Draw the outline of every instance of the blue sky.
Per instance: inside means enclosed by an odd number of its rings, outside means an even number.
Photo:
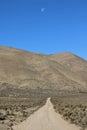
[[[0,0],[0,45],[3,46],[9,46],[26,50],[33,52],[39,52],[47,54],[50,54],[62,52],[66,52],[66,51],[74,53],[86,59],[87,59],[87,0]],[[45,8],[43,12],[40,9]]]

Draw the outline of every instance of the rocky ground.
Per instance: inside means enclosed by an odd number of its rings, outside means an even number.
[[[87,129],[87,95],[81,95],[77,96],[73,95],[73,96],[55,97],[52,99],[52,103],[53,101],[55,111],[61,114],[65,120],[66,120],[73,124],[77,124],[76,125],[81,127],[82,129],[83,130]]]
[[[15,125],[20,124],[18,123],[22,122],[34,112],[40,108],[45,102],[45,99],[41,100],[43,99],[34,98],[33,100],[33,98],[27,99],[8,99],[8,102],[6,102],[7,100],[6,98],[2,98],[2,101],[0,105],[0,130],[12,130],[12,126]]]
[[[74,124],[71,124],[63,119],[59,113],[56,113],[53,107],[53,105],[50,99],[52,98],[47,98],[47,100],[44,106],[42,107],[34,113],[23,122],[17,125],[13,126],[13,130],[80,130],[82,129]]]
[[[0,130],[10,130],[13,125],[16,125],[22,122],[26,119],[33,113],[45,104],[47,97],[32,97],[30,98],[0,98]],[[66,120],[71,123],[81,127],[82,129],[83,130],[87,129],[87,95],[85,94],[82,94],[78,95],[66,95],[68,96],[62,95],[54,97],[54,95],[51,100],[54,106],[55,111],[61,114],[65,120]]]

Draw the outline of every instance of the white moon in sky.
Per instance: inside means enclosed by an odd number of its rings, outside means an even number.
[[[44,12],[45,10],[45,8],[41,8],[41,12]]]

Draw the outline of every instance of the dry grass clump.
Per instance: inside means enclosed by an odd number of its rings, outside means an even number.
[[[54,107],[57,113],[58,111],[62,116],[63,114],[64,119],[69,121],[71,123],[75,124],[79,126],[83,129],[85,130],[86,127],[87,129],[87,96],[79,97],[81,96],[72,96],[74,97],[70,96],[72,97],[57,97],[52,99],[53,105],[54,103]]]

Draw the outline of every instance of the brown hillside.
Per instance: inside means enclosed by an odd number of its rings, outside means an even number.
[[[70,53],[64,52],[66,53],[62,53],[48,56],[51,58],[49,59],[51,59],[63,65],[65,65],[63,66],[67,68],[71,71],[74,72],[77,76],[82,77],[80,78],[86,82],[87,82],[87,61],[83,59],[82,58]]]
[[[75,75],[74,71],[70,71],[69,67],[67,68],[66,66],[60,59],[64,60],[64,58],[55,58],[55,56],[58,57],[56,56],[60,57],[60,53],[59,56],[57,55],[50,56],[36,53],[33,53],[17,49],[15,49],[7,47],[0,47],[0,82],[1,90],[0,92],[4,94],[5,93],[6,93],[9,91],[10,96],[18,94],[16,93],[20,93],[22,94],[31,90],[33,91],[34,90],[38,92],[40,91],[41,92],[45,91],[46,93],[56,91],[54,92],[65,91],[71,91],[78,92],[82,90],[86,90],[86,83],[84,79],[83,79],[79,76]],[[71,58],[73,62],[72,67],[72,69],[74,69],[77,62],[76,60],[76,63],[74,63],[73,58],[74,57],[73,54]],[[85,61],[81,59],[81,63]],[[79,59],[77,56],[77,60],[79,61]],[[66,61],[67,61],[66,57],[65,60]],[[80,69],[80,66],[79,67]]]

